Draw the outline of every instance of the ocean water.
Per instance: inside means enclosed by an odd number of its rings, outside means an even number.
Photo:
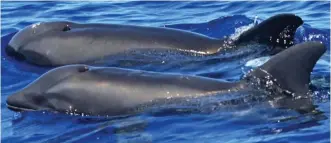
[[[322,143],[329,142],[330,134],[330,2],[323,1],[286,2],[282,1],[262,2],[203,2],[186,2],[182,1],[172,2],[137,2],[1,2],[1,9],[1,129],[1,141],[5,143],[42,142],[128,142],[200,142],[222,143],[229,142],[294,142],[307,143],[318,142]],[[196,112],[164,112],[160,111],[146,112],[133,116],[124,118],[86,117],[72,115],[43,112],[28,112],[18,113],[8,110],[4,101],[12,93],[22,88],[37,78],[50,68],[41,68],[16,61],[8,57],[3,51],[13,34],[24,27],[37,22],[63,20],[85,23],[111,23],[140,25],[177,28],[196,32],[218,38],[226,36],[236,36],[255,23],[279,13],[293,13],[301,17],[304,21],[304,25],[297,30],[295,38],[296,43],[307,41],[321,41],[327,46],[328,50],[317,63],[311,77],[314,103],[320,112],[313,114],[300,114],[292,110],[280,109],[265,107],[263,103],[255,103],[248,107],[242,108],[212,109],[209,105]],[[210,77],[230,81],[239,81],[248,70],[264,63],[269,57],[258,52],[255,47],[248,47],[231,54],[222,54],[210,57],[202,57],[170,55],[159,55],[138,53],[137,57],[149,57],[160,60],[140,61],[134,57],[126,59],[114,59],[106,66],[112,66],[163,72],[171,72]],[[201,101],[201,104],[210,104]]]

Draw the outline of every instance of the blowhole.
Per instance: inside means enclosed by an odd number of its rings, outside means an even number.
[[[87,66],[82,66],[84,67],[80,67],[78,70],[78,72],[82,72],[80,73],[85,72],[89,70],[89,67]]]
[[[62,31],[67,32],[65,31],[70,31],[71,29],[69,25],[66,25],[63,29]]]

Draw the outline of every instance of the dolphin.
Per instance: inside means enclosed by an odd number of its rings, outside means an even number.
[[[132,51],[147,50],[158,50],[163,51],[172,50],[205,55],[212,55],[216,53],[221,53],[233,49],[238,49],[239,45],[246,44],[252,42],[260,44],[265,44],[275,49],[284,49],[293,45],[293,40],[296,29],[304,23],[301,18],[292,14],[279,14],[264,21],[243,33],[237,39],[231,40],[230,38],[218,39],[210,37],[200,34],[182,30],[170,28],[140,26],[112,24],[81,24],[67,21],[45,22],[38,23],[25,27],[13,36],[5,50],[8,55],[21,60],[25,60],[30,63],[41,66],[59,66],[71,64],[86,64],[93,65],[93,62],[102,60],[110,56]]]
[[[244,91],[251,92],[260,90],[267,91],[274,100],[273,104],[277,107],[282,108],[290,108],[300,111],[308,111],[313,109],[313,105],[310,98],[303,98],[308,97],[309,91],[310,75],[315,65],[318,60],[326,50],[325,46],[319,42],[307,42],[295,45],[275,55],[268,61],[264,64],[248,73],[242,80],[234,82],[227,82],[211,78],[188,75],[169,73],[162,73],[111,67],[96,67],[85,65],[68,65],[56,68],[49,71],[24,88],[9,96],[6,101],[9,109],[16,111],[51,111],[63,113],[69,111],[91,115],[101,115],[106,116],[125,115],[130,114],[138,108],[147,106],[151,104],[157,105],[159,101],[167,102],[167,99],[183,99],[192,97],[197,98],[220,94]],[[292,99],[301,97],[304,103]]]

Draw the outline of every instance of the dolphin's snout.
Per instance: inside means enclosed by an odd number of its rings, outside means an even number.
[[[27,94],[27,95],[20,93],[15,93],[15,94],[8,96],[7,101],[6,99],[7,106],[10,110],[17,111],[34,111],[40,109],[44,103],[44,99],[43,96],[38,95],[34,94]]]
[[[17,60],[21,60],[19,61],[25,60],[25,59],[24,55],[23,55],[15,50],[12,46],[8,45],[5,49],[6,54],[11,57],[15,58]]]
[[[28,62],[34,63],[34,64],[42,66],[45,65],[50,65],[52,64],[50,60],[47,57],[40,53],[32,50],[29,50],[21,49],[20,52],[16,51],[15,48],[9,45],[5,48],[5,51],[8,56],[20,61],[26,60]]]
[[[7,107],[11,110],[18,111],[22,111],[23,104],[20,103],[24,103],[24,99],[22,98],[24,98],[22,94],[14,94],[9,96],[8,97],[6,101],[7,105]]]

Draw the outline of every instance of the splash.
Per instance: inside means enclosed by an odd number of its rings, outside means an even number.
[[[245,66],[248,67],[252,67],[253,68],[258,67],[262,65],[267,62],[270,58],[271,57],[267,56],[265,57],[257,58],[249,61],[247,62],[246,62]]]
[[[254,22],[250,24],[236,28],[235,29],[235,33],[231,34],[229,38],[232,40],[236,40],[240,35],[256,25],[259,25],[257,24],[261,21],[257,18],[259,17],[257,16],[254,17]]]
[[[241,34],[245,32],[251,28],[256,24],[252,23],[251,24],[236,28],[235,29],[235,33],[231,34],[229,38],[232,40],[234,40],[238,39]]]

